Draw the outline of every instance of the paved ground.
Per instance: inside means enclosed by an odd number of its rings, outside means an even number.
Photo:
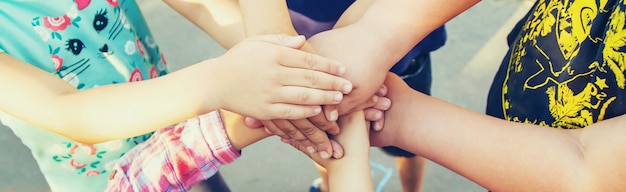
[[[445,47],[432,54],[434,79],[433,92],[434,96],[473,110],[482,112],[485,105],[486,92],[497,67],[506,49],[504,38],[514,23],[528,7],[528,3],[521,3],[511,0],[485,0],[448,23],[449,39]],[[222,169],[222,173],[233,191],[306,191],[311,181],[317,177],[314,167],[306,157],[279,142],[272,137],[244,150],[244,156],[236,162]],[[224,50],[192,25],[179,16],[160,1],[139,0],[155,36],[168,58],[168,62],[175,71],[189,64],[222,54]],[[8,129],[0,125],[0,149],[5,155],[0,158],[0,191],[47,191],[47,187],[28,151]],[[434,163],[429,162],[423,191],[485,191],[484,189],[468,180]],[[401,191],[394,160],[384,155],[377,149],[372,149],[372,162],[375,182],[380,184],[380,191]]]

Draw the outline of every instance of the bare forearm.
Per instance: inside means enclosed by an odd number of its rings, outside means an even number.
[[[384,80],[387,71],[413,47],[431,32],[452,18],[475,4],[477,0],[456,1],[452,0],[438,1],[420,0],[416,1],[394,0],[385,1],[365,2],[357,2],[342,16],[345,21],[337,24],[346,26],[323,32],[311,37],[309,41],[321,55],[341,61],[348,66],[345,78],[352,81],[356,89],[343,100],[340,109],[340,113],[345,114],[346,110],[366,100],[377,90]],[[363,16],[352,24],[345,24],[355,20],[359,15]],[[364,7],[369,7],[366,11],[362,12]]]
[[[399,146],[412,151],[459,173],[464,176],[493,191],[504,191],[512,189],[523,191],[533,191],[550,189],[561,191],[574,180],[579,180],[575,177],[582,159],[577,156],[578,152],[572,136],[562,131],[528,124],[514,123],[490,117],[457,107],[425,95],[412,98],[420,102],[403,103],[395,103],[396,106],[408,104],[407,109],[415,109],[403,112],[416,118],[404,118],[401,129],[406,130],[401,140],[405,142]],[[562,182],[556,181],[562,179]]]
[[[85,91],[79,91],[62,80],[30,65],[17,60],[5,54],[0,54],[0,68],[3,72],[0,82],[4,94],[0,95],[0,110],[24,121],[39,127],[65,136],[84,143],[95,143],[114,139],[125,138],[142,134],[185,120],[206,111],[199,110],[201,107],[212,108],[217,108],[217,104],[199,97],[193,98],[187,92],[198,88],[187,83],[182,83],[190,74],[196,72],[192,70],[178,72],[169,76],[141,82],[120,84],[93,88]],[[171,82],[161,80],[171,78]]]
[[[239,0],[241,10],[243,17],[246,35],[250,36],[252,35],[269,34],[284,33],[290,35],[298,35],[292,24],[289,14],[286,1],[284,0],[267,0],[263,1],[253,0]]]
[[[378,48],[386,57],[382,57],[381,63],[394,64],[414,46],[431,32],[459,14],[468,9],[480,0],[444,0],[440,1],[422,0],[415,0],[411,1],[403,0],[388,0],[384,1],[375,1],[357,22],[345,27],[353,32],[364,31],[368,31],[371,35],[368,45]]]
[[[268,0],[264,1],[254,0],[239,0],[240,7],[246,36],[272,34],[277,34],[298,35],[298,34],[293,25],[289,14],[287,4],[285,0]],[[301,49],[308,52],[316,53],[316,50],[307,42]]]
[[[180,14],[193,23],[209,35],[224,48],[229,49],[245,38],[243,23],[239,3],[235,0],[162,0],[166,3]]]
[[[359,191],[361,192],[374,191],[374,187],[372,182],[371,174],[371,170],[369,164],[369,156],[346,156],[339,160],[336,160],[330,163],[327,168],[328,172],[329,182],[330,191]],[[346,151],[346,153],[350,153],[350,151]]]
[[[329,183],[330,191],[373,191],[374,187],[371,178],[371,171],[369,163],[370,150],[368,136],[368,129],[364,120],[364,114],[360,111],[358,111],[342,117],[339,121],[342,131],[335,139],[345,147],[345,153],[344,157],[340,159],[330,160],[326,166],[329,174]]]
[[[529,124],[511,122],[476,113],[419,93],[413,92],[404,96],[411,99],[394,101],[394,105],[404,108],[400,113],[393,112],[386,114],[389,118],[393,115],[401,117],[385,121],[391,123],[388,129],[398,125],[400,142],[399,146],[428,158],[452,170],[493,191],[509,191],[513,189],[520,191],[620,191],[625,189],[622,176],[626,171],[621,165],[626,151],[622,147],[625,143],[625,131],[622,127],[626,121],[626,117],[619,117],[603,121],[583,129],[573,130],[558,129]],[[411,114],[412,118],[406,118],[406,114]]]

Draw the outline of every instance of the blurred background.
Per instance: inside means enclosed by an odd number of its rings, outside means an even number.
[[[533,2],[527,1],[503,0],[485,0],[446,24],[448,39],[445,46],[431,54],[433,69],[433,96],[472,110],[483,113],[487,92],[497,68],[507,49],[505,38],[512,27],[526,12]],[[245,149],[241,158],[233,164],[223,167],[220,171],[233,192],[253,191],[268,191],[285,192],[307,191],[312,181],[318,177],[315,167],[307,157],[272,137]],[[172,70],[176,70],[200,61],[223,54],[225,50],[192,24],[172,10],[161,1],[138,0],[155,37]],[[15,192],[31,192],[48,191],[47,185],[29,151],[9,129],[0,124],[0,151],[4,153],[0,158],[0,191]],[[423,188],[423,192],[442,191],[451,192],[486,191],[485,189],[437,164],[429,162],[426,171]],[[377,148],[372,148],[371,162],[375,184],[382,191],[402,191],[395,166],[395,160],[384,154]]]

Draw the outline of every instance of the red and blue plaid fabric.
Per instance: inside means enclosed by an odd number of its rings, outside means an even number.
[[[195,184],[210,177],[216,173],[221,165],[229,164],[239,157],[240,153],[232,147],[225,130],[218,110],[189,120],[174,126],[168,127],[158,131],[147,141],[135,147],[121,158],[111,174],[106,191],[139,191],[143,192],[150,191],[187,191]]]

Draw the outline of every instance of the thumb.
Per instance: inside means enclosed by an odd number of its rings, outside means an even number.
[[[259,120],[249,117],[245,117],[244,122],[244,123],[247,127],[254,128],[259,128],[263,126],[263,124]]]

